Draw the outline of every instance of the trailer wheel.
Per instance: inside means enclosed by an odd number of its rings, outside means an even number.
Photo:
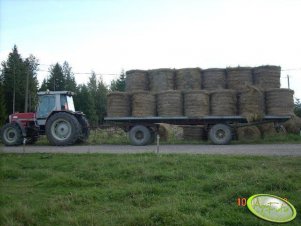
[[[3,143],[7,146],[15,146],[20,145],[23,143],[23,139],[22,132],[20,128],[17,124],[13,123],[9,123],[5,125],[4,125],[1,130],[1,139]]]
[[[209,132],[209,139],[210,139],[212,143],[219,145],[229,144],[232,138],[232,130],[230,126],[223,124],[217,124],[212,127],[211,128]]]
[[[146,127],[141,125],[137,125],[130,129],[129,134],[129,138],[132,145],[139,146],[143,146],[149,144],[151,140],[151,130]]]
[[[75,116],[71,114],[64,112],[60,112],[53,115],[47,120],[46,125],[46,135],[49,141],[52,145],[60,146],[71,145],[75,143],[80,136],[81,132],[81,127],[79,122]]]

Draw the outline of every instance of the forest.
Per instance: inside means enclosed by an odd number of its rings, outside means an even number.
[[[60,91],[65,90],[75,92],[74,101],[76,111],[83,111],[86,115],[91,125],[96,126],[102,123],[103,119],[106,114],[106,95],[111,91],[124,91],[125,87],[125,75],[124,71],[121,72],[119,78],[111,81],[110,85],[106,85],[103,81],[101,76],[97,76],[95,72],[92,71],[85,84],[77,84],[75,78],[72,68],[66,60],[63,64],[57,63],[51,65],[48,69],[48,74],[40,85],[37,78],[37,74],[39,70],[39,60],[33,54],[24,59],[19,52],[17,46],[15,45],[9,54],[6,61],[1,62],[0,83],[0,126],[2,126],[8,118],[8,115],[14,112],[30,112],[35,111],[37,100],[37,92],[49,90],[52,91]]]

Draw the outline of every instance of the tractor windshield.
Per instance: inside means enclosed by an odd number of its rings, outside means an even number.
[[[37,114],[37,118],[46,118],[49,114],[51,112],[56,109],[55,100],[55,96],[51,95],[45,95],[43,96],[39,96],[39,103],[36,114]]]

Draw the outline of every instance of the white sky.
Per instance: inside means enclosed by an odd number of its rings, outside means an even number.
[[[68,61],[74,72],[89,72],[93,70],[97,73],[103,74],[104,81],[108,84],[111,79],[117,78],[121,70],[138,69],[196,67],[206,68],[215,67],[239,66],[279,65],[284,69],[295,69],[282,72],[282,87],[287,88],[286,74],[290,74],[291,88],[295,90],[295,97],[301,98],[301,31],[300,27],[301,17],[301,0],[172,0],[88,0],[84,1],[76,0],[46,1],[30,0],[0,0],[0,61],[5,60],[15,43],[23,57],[27,57],[30,53],[36,56],[41,63],[40,70],[48,70],[48,65],[58,62]],[[87,82],[89,75],[76,75],[76,82],[81,83]],[[40,81],[46,76],[48,72],[39,72],[38,77]]]

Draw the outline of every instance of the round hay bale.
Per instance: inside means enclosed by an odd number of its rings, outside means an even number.
[[[107,113],[108,117],[123,117],[130,116],[130,96],[128,93],[124,92],[113,92],[107,95]]]
[[[160,137],[160,141],[167,141],[170,136],[170,131],[167,125],[168,124],[165,124],[161,123],[159,127],[158,133]]]
[[[209,93],[205,91],[186,91],[188,92],[184,92],[184,115],[190,117],[201,117],[207,115],[209,115]]]
[[[183,139],[186,140],[205,140],[205,132],[204,127],[196,126],[183,126]]]
[[[174,70],[170,69],[156,69],[154,70],[150,70],[148,71],[150,84],[150,90],[153,92],[160,92],[170,90],[174,90]]]
[[[180,69],[176,70],[176,77],[175,75],[176,81],[176,89],[179,90],[200,90],[201,88],[201,72],[199,68],[182,68],[184,69]]]
[[[157,108],[158,116],[182,116],[183,114],[183,106],[182,93],[179,91],[166,91],[157,94]]]
[[[222,89],[210,92],[210,109],[211,115],[221,116],[232,115],[236,115],[237,113],[237,100],[236,91],[232,90]]]
[[[285,128],[288,133],[299,134],[300,134],[301,126],[301,118],[298,118],[300,117],[294,115],[291,119],[287,121],[283,124]]]
[[[253,83],[252,67],[236,67],[234,68],[228,68],[226,69],[227,73],[227,87],[228,89],[239,90],[243,89],[247,86],[245,85],[252,85]]]
[[[264,94],[261,90],[254,86],[247,86],[245,90],[241,91],[238,96],[238,102],[239,114],[247,119],[248,123],[249,122],[261,120],[264,115]]]
[[[258,125],[258,127],[261,133],[262,137],[269,136],[271,136],[277,134],[277,131],[274,125],[274,123],[264,123],[266,124]]]
[[[125,86],[125,90],[128,92],[139,91],[148,90],[148,81],[147,72],[143,70],[131,70],[126,72]]]
[[[132,102],[132,116],[138,116],[136,117],[145,116],[155,116],[156,114],[156,102],[155,95],[149,92],[141,91],[140,92],[136,92],[132,93],[131,104]]]
[[[279,66],[275,66],[268,65],[264,66],[261,66],[253,68],[254,83],[255,85],[264,89],[275,88],[280,88],[280,81],[281,67]]]
[[[222,89],[226,88],[226,71],[225,69],[221,69],[213,68],[211,69],[207,69],[202,71],[202,85],[203,89],[213,90],[216,89]]]
[[[261,138],[261,134],[259,129],[255,126],[248,126],[244,127],[239,127],[237,130],[237,134],[238,140],[243,141],[253,141],[257,140]]]
[[[293,115],[294,103],[293,94],[294,96],[294,91],[289,89],[267,89],[265,93],[265,97],[266,111],[267,115]]]

